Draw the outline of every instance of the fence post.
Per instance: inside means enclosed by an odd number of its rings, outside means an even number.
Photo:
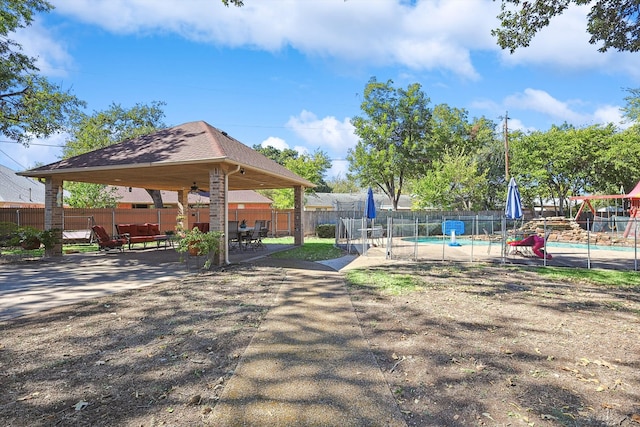
[[[547,267],[547,256],[548,252],[547,243],[547,221],[546,216],[543,221],[543,235],[545,239],[544,244],[543,262],[543,266]]]
[[[634,271],[637,271],[638,269],[637,247],[637,218],[633,217],[634,223]]]
[[[591,269],[590,247],[591,228],[590,221],[590,220],[587,216],[587,222],[586,220],[587,228],[587,269]]]
[[[414,261],[418,261],[418,247],[419,227],[419,219],[416,217],[414,221]]]

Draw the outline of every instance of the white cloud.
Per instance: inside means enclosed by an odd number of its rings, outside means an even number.
[[[543,114],[556,124],[560,124],[564,122],[577,126],[586,126],[596,124],[607,124],[612,123],[620,127],[623,120],[620,107],[608,105],[593,106],[580,100],[563,101],[555,98],[545,91],[528,88],[521,93],[514,94],[505,98],[503,103],[505,107],[510,110],[531,111]],[[512,119],[510,122],[510,128],[517,128],[531,131],[531,127],[527,127],[521,122],[517,122]],[[588,112],[586,108],[593,108]],[[578,106],[582,111],[577,111]]]
[[[593,45],[589,43],[590,36],[587,31],[588,14],[590,10],[590,6],[578,6],[572,5],[563,14],[552,19],[549,26],[542,29],[538,32],[528,47],[517,49],[512,55],[507,51],[502,51],[500,60],[509,65],[535,65],[555,68],[570,71],[584,72],[588,70],[600,70],[606,73],[625,73],[640,79],[640,58],[634,53],[610,51],[603,53],[598,51],[599,45]]]
[[[319,119],[314,113],[304,110],[296,117],[291,117],[286,125],[290,129],[306,143],[304,144],[314,150],[318,148],[333,155],[345,156],[349,148],[353,148],[357,144],[358,138],[354,133],[354,129],[348,117],[341,121],[332,116],[329,116]]]
[[[43,75],[55,77],[63,77],[67,75],[67,71],[73,64],[73,59],[66,49],[49,30],[43,27],[40,21],[36,18],[28,28],[21,29],[16,32],[11,37],[22,46],[24,54],[36,58],[36,65]]]
[[[264,148],[270,146],[277,149],[281,151],[289,148],[289,146],[285,141],[284,139],[277,137],[270,136],[260,144]]]
[[[598,108],[593,114],[594,121],[597,123],[612,123],[622,128],[626,128],[630,126],[630,123],[626,123],[621,111],[620,107],[616,106],[606,105]]]
[[[589,119],[585,116],[572,110],[567,102],[560,101],[554,98],[545,91],[528,88],[522,93],[518,93],[505,98],[504,103],[507,108],[516,108],[522,110],[527,110],[542,113],[561,122],[566,121],[573,124],[579,123],[583,123]]]
[[[351,63],[366,63],[382,66],[402,65],[415,70],[441,69],[471,79],[477,79],[478,75],[471,62],[470,49],[497,49],[489,30],[497,24],[498,5],[490,0],[419,0],[412,6],[396,0],[303,1],[295,0],[248,1],[243,8],[224,7],[220,1],[182,0],[178,8],[174,2],[149,0],[57,0],[53,2],[58,12],[121,34],[137,34],[173,32],[188,39],[232,47],[247,46],[275,52],[286,46],[290,46],[310,56],[331,57]]]

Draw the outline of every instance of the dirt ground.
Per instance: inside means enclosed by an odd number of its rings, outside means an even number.
[[[351,288],[352,299],[362,327],[409,426],[519,426],[640,426],[640,289],[624,289],[571,282],[550,281],[537,273],[496,266],[486,267],[436,264],[431,266],[409,265],[395,269],[396,273],[417,275],[422,281],[422,291],[398,296],[383,295],[376,291],[360,287]]]
[[[388,271],[416,275],[423,283],[421,290],[395,297],[367,287],[349,287],[363,330],[409,426],[640,426],[640,289],[610,288],[583,283],[551,281],[533,272],[497,266],[435,265],[402,264]],[[216,425],[209,415],[263,316],[268,312],[285,272],[281,268],[244,265],[129,292],[104,297],[0,323],[0,418],[6,426],[183,426]]]

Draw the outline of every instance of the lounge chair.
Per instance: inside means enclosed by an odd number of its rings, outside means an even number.
[[[103,226],[96,225],[91,228],[96,237],[99,245],[100,250],[118,249],[123,252],[123,245],[127,244],[127,240],[125,237],[117,236],[110,237]]]

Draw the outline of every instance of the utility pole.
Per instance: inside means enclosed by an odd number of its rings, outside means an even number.
[[[509,183],[509,154],[508,131],[508,112],[505,113],[504,122],[504,133],[505,155],[505,182]]]

